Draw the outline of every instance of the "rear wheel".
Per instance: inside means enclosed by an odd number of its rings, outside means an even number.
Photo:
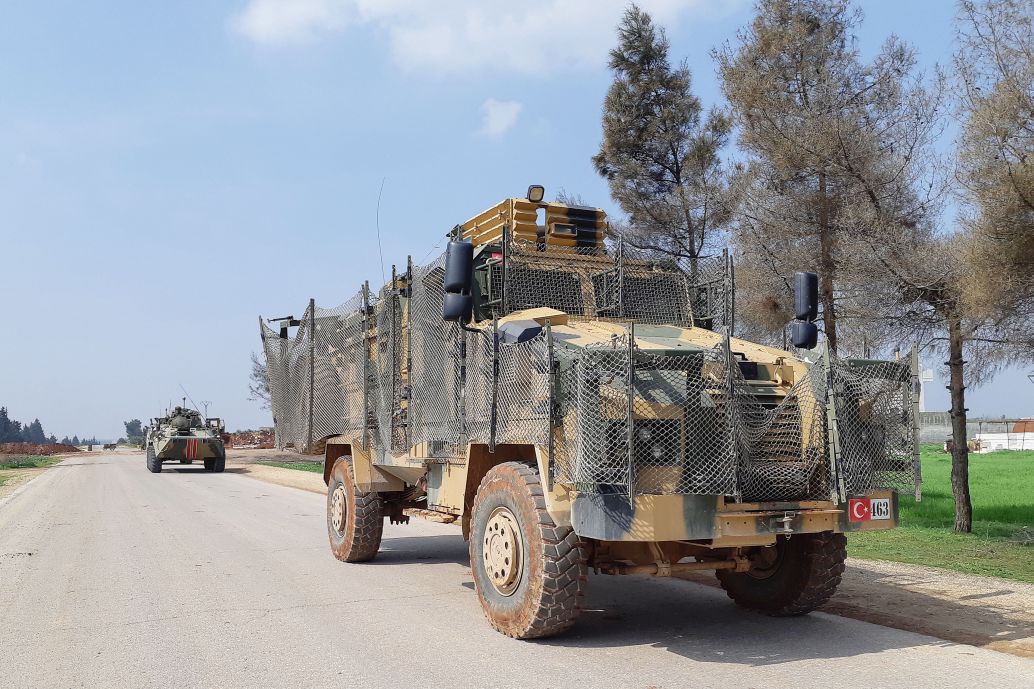
[[[162,469],[162,462],[156,455],[153,445],[148,445],[146,451],[146,462],[148,470],[153,473],[160,473]]]
[[[586,555],[583,544],[570,527],[557,527],[547,512],[543,490],[536,470],[522,463],[510,462],[492,468],[483,479],[474,501],[469,549],[476,590],[485,613],[493,627],[506,635],[520,639],[540,638],[555,635],[571,627],[579,616],[587,578]]]
[[[347,562],[360,562],[372,560],[378,552],[382,536],[384,517],[382,499],[377,492],[362,492],[356,487],[352,470],[352,459],[348,455],[337,459],[331,470],[327,501],[327,526],[331,549],[337,559]]]
[[[832,597],[841,581],[846,559],[846,538],[843,534],[825,532],[821,533],[796,535],[788,539],[779,539],[774,546],[757,549],[752,555],[753,568],[746,572],[718,571],[717,576],[723,588],[738,605],[773,616],[796,616],[809,613],[824,604]]]

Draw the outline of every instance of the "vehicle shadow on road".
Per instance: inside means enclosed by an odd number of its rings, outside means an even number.
[[[363,566],[397,566],[417,564],[438,564],[445,563],[469,566],[469,555],[466,543],[458,533],[454,535],[449,534],[430,536],[425,535],[409,537],[384,538],[381,543],[381,547],[375,559]]]
[[[564,647],[601,648],[648,644],[697,661],[762,666],[812,659],[847,657],[925,645],[943,645],[948,643],[875,625],[850,623],[822,614],[793,618],[771,618],[737,608],[720,590],[686,581],[591,576],[585,610],[575,628],[569,634],[539,643]]]

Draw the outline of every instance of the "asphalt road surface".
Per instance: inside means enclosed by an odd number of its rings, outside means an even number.
[[[820,613],[798,619],[776,620],[737,610],[718,589],[676,580],[590,577],[587,611],[573,633],[547,641],[520,642],[498,635],[484,621],[473,587],[459,528],[416,520],[408,526],[387,527],[381,553],[375,563],[347,565],[334,560],[327,547],[323,497],[312,493],[260,482],[235,473],[209,474],[197,468],[168,465],[160,476],[146,472],[143,456],[98,456],[71,459],[49,470],[0,505],[0,687],[423,687],[736,688],[1019,687],[1034,687],[1034,661]]]

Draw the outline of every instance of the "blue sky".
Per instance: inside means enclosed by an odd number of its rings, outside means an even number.
[[[520,5],[460,0],[435,4],[411,0],[197,0],[172,3],[35,1],[0,3],[0,286],[7,302],[0,348],[0,401],[19,419],[41,418],[48,433],[117,436],[123,419],[149,417],[180,396],[180,383],[237,429],[269,424],[269,416],[246,398],[250,351],[260,349],[256,317],[300,313],[310,296],[326,307],[346,300],[363,280],[380,281],[375,219],[378,188],[385,179],[380,221],[385,262],[423,259],[452,225],[536,182],[552,195],[562,187],[609,211],[614,208],[589,159],[599,145],[599,109],[610,78],[605,63],[623,2],[546,0]],[[670,35],[673,58],[689,61],[697,92],[708,106],[721,97],[708,50],[751,20],[751,4],[737,1],[643,0]],[[868,55],[893,31],[915,46],[925,66],[947,61],[952,47],[950,2],[860,2],[867,16],[858,40]],[[974,413],[1029,414],[1034,388],[1018,370],[971,394]],[[931,387],[928,408],[945,408],[947,396]]]

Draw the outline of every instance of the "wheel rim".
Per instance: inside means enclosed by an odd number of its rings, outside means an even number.
[[[335,489],[332,495],[331,508],[331,523],[333,529],[339,536],[343,534],[346,515],[346,498],[343,486],[338,485]]]
[[[512,595],[521,583],[523,567],[523,557],[519,527],[516,517],[507,507],[499,506],[491,513],[487,523],[483,546],[483,565],[489,580],[497,591],[504,596]]]

